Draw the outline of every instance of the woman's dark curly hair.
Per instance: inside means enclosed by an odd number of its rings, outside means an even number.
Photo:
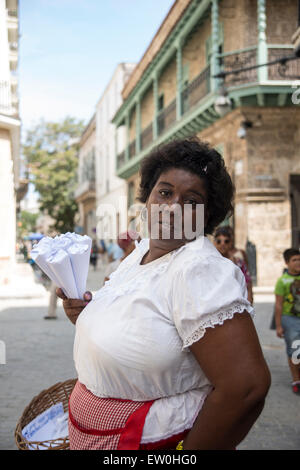
[[[201,141],[195,137],[182,140],[174,140],[166,144],[155,148],[148,156],[144,158],[141,164],[140,173],[141,178],[138,199],[145,204],[151,192],[161,174],[172,168],[178,168],[186,170],[197,175],[205,181],[207,194],[207,204],[208,218],[205,230],[205,234],[212,234],[214,230],[226,217],[232,213],[233,209],[232,203],[234,194],[234,186],[221,155],[206,143]]]

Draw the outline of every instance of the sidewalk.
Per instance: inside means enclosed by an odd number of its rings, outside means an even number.
[[[18,298],[27,299],[38,298],[42,299],[44,298],[48,298],[48,293],[44,286],[36,281],[32,267],[28,263],[22,262],[18,262],[15,267],[13,277],[9,283],[4,285],[0,285],[0,300],[7,299],[13,299]]]

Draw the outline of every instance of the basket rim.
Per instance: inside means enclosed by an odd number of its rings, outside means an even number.
[[[29,447],[31,445],[40,445],[49,443],[50,445],[56,443],[62,446],[67,446],[69,440],[68,436],[60,438],[55,439],[51,439],[43,441],[28,441],[23,435],[22,431],[24,427],[22,423],[26,416],[26,415],[35,403],[42,399],[44,395],[55,392],[57,389],[64,388],[68,386],[72,386],[72,384],[74,388],[77,378],[74,378],[59,382],[56,383],[50,387],[41,391],[40,393],[33,397],[29,404],[25,407],[22,414],[18,420],[16,426],[14,436],[15,434],[15,441],[18,448],[20,449],[20,445]]]

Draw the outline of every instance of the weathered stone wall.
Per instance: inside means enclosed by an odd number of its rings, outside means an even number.
[[[187,38],[182,50],[182,62],[183,68],[188,68],[188,80],[191,81],[205,68],[207,64],[206,59],[206,43],[208,39],[211,35],[211,22],[209,17],[204,22],[202,21],[191,33]]]
[[[223,118],[217,121],[211,126],[198,134],[200,139],[209,142],[212,146],[222,150],[222,154],[226,165],[235,185],[237,195],[247,187],[248,181],[248,171],[247,144],[245,139],[240,139],[237,134],[240,124],[245,118],[240,110],[235,110]],[[246,200],[242,200],[239,196],[235,198],[234,218],[236,246],[245,249],[247,238],[248,229],[247,212],[248,204]]]
[[[270,44],[291,44],[291,39],[297,28],[298,8],[298,0],[266,0],[267,26],[267,42]]]
[[[300,108],[296,106],[285,108],[281,107],[267,108],[245,108],[233,111],[199,134],[199,138],[208,141],[211,145],[224,148],[223,156],[236,187],[234,221],[236,245],[244,249],[247,239],[255,244],[257,252],[257,282],[259,286],[273,286],[283,267],[282,252],[291,246],[291,212],[289,180],[291,174],[300,174],[300,131],[299,127],[300,113]],[[237,131],[241,123],[245,118],[253,123],[253,127],[247,130],[247,134],[245,139],[238,138]]]

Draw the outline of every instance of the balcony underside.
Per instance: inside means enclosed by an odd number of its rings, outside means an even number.
[[[138,172],[141,160],[156,146],[177,138],[183,138],[194,135],[211,125],[220,118],[215,109],[214,104],[218,94],[211,93],[186,112],[179,121],[176,121],[155,140],[150,143],[137,155],[130,156],[126,163],[124,153],[118,157],[123,157],[119,162],[119,167],[117,171],[118,176],[125,179]],[[278,83],[270,82],[263,85],[256,83],[249,84],[239,87],[232,87],[228,89],[228,94],[231,100],[233,109],[243,106],[263,107],[294,106],[291,97],[294,90],[291,83],[289,85],[285,82]]]

